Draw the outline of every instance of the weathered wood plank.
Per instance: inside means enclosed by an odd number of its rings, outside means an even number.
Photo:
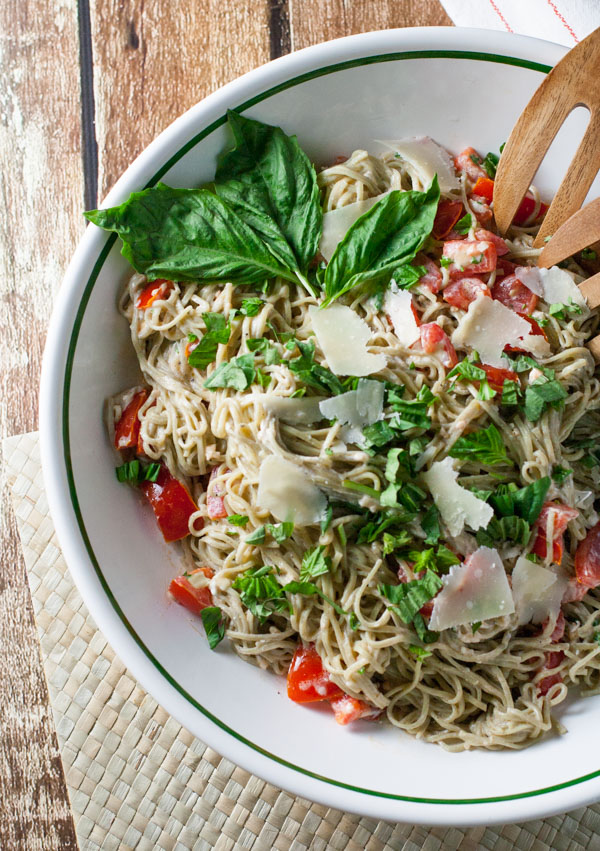
[[[177,14],[171,14],[162,0],[90,0],[94,58],[94,80],[99,167],[99,194],[101,199],[127,166],[161,130],[180,114],[218,87],[270,59],[268,3],[240,2],[236,0],[180,0],[176,5]]]
[[[288,0],[291,35],[291,48],[295,50],[323,41],[361,32],[401,27],[451,25],[451,21],[438,0],[356,0]]]
[[[5,177],[1,184],[4,214],[0,228],[0,296],[7,320],[0,330],[0,437],[37,428],[37,395],[42,351],[53,297],[83,225],[80,214],[83,195],[80,160],[79,83],[76,5],[58,0],[45,4],[24,0],[18,4],[0,4],[0,67],[4,85],[0,89],[0,171]],[[1,495],[7,506],[0,520],[0,848],[67,849],[77,847],[40,658],[29,592],[4,480]]]

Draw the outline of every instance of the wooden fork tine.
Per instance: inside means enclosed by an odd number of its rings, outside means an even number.
[[[593,150],[600,128],[600,117],[597,111],[600,106],[600,27],[569,52],[544,79],[516,123],[500,159],[494,187],[494,210],[496,222],[501,233],[506,232],[552,141],[569,113],[578,105],[587,106],[592,113],[592,118],[577,152],[545,219],[535,244],[543,242],[544,236],[556,230],[580,206],[600,166],[600,147],[594,157]]]
[[[546,243],[538,258],[538,267],[548,268],[561,262],[566,258],[600,240],[600,198],[597,198],[575,213],[554,232],[550,241]]]

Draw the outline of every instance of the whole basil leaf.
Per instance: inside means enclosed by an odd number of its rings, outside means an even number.
[[[413,259],[432,230],[440,194],[436,176],[427,192],[393,190],[375,204],[353,224],[337,247],[327,267],[325,274],[325,306],[343,294],[361,284],[372,283],[391,278],[398,269]]]
[[[166,278],[177,281],[214,280],[250,283],[278,275],[296,280],[254,232],[227,204],[206,189],[188,189],[174,188],[161,183],[155,187],[134,193],[123,204],[109,209],[88,211],[86,217],[101,228],[118,233],[123,241],[122,253],[139,273],[145,274],[149,279]]]
[[[288,136],[280,128],[247,118],[232,111],[228,111],[228,121],[234,136],[236,147],[220,157],[215,178],[216,192],[265,242],[279,261],[293,271],[306,272],[308,264],[317,253],[322,226],[322,214],[315,169],[299,145],[295,136]]]

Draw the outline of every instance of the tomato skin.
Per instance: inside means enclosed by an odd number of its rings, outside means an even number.
[[[208,490],[211,491],[211,495],[207,495],[207,511],[209,518],[213,520],[218,519],[222,519],[228,516],[223,497],[225,493],[224,489],[219,484],[212,485],[213,480],[218,477],[221,469],[217,466],[212,468],[209,481]]]
[[[533,213],[535,209],[536,203],[534,199],[525,195],[513,219],[513,224],[521,226],[526,224]],[[532,224],[545,216],[546,213],[549,208],[546,204],[540,202],[540,208],[536,217],[530,224]]]
[[[561,672],[557,672],[541,679],[538,684],[538,695],[545,696],[552,686],[563,681]],[[552,651],[545,654],[545,659],[544,664],[541,670],[551,670],[556,668],[561,664],[565,657],[564,651]]]
[[[490,272],[495,269],[497,257],[496,250],[494,243],[486,240],[452,240],[444,243],[443,250],[443,257],[451,261],[448,268],[451,279],[456,279],[462,277],[470,277],[474,275]]]
[[[569,521],[578,517],[579,511],[561,503],[545,502],[534,527],[537,529],[537,536],[531,551],[542,559],[547,557],[547,547],[546,526],[550,512],[554,514],[553,539],[553,552],[552,557],[554,563],[560,564],[562,560],[563,548],[563,534],[567,527]]]
[[[474,277],[461,278],[449,284],[443,291],[442,296],[445,301],[453,306],[466,311],[471,303],[481,294],[491,297],[491,293],[488,286],[482,279]]]
[[[599,523],[589,530],[585,538],[578,546],[575,556],[575,575],[578,584],[587,591],[600,585],[600,523]]]
[[[298,703],[306,703],[327,700],[341,696],[345,693],[334,683],[330,679],[329,673],[323,667],[321,659],[313,645],[306,645],[300,644],[296,650],[287,675],[287,693],[289,698]]]
[[[487,240],[485,241],[493,242],[496,248],[496,252],[497,258],[509,253],[509,249],[504,239],[490,231],[485,229],[478,229],[475,233],[475,239],[480,240]]]
[[[442,278],[441,270],[433,260],[423,254],[418,254],[415,260],[416,264],[425,266],[426,270],[426,274],[419,279],[419,284],[427,287],[431,292],[435,294],[439,292],[441,286]]]
[[[157,279],[147,284],[138,297],[136,304],[137,309],[144,310],[151,306],[156,300],[165,298],[173,287],[173,282],[165,279]]]
[[[141,484],[140,488],[152,506],[160,529],[166,542],[171,542],[182,539],[189,534],[189,519],[192,514],[197,511],[197,507],[186,487],[177,479],[173,477],[163,462],[156,482],[146,481]],[[199,520],[197,528],[201,527]]]
[[[485,225],[491,221],[493,217],[492,210],[486,199],[480,196],[471,195],[469,201],[471,209],[480,225]]]
[[[213,605],[213,600],[211,592],[208,587],[197,588],[191,583],[186,575],[182,575],[173,579],[169,586],[169,592],[177,603],[183,606],[193,613],[199,615],[202,610]],[[206,567],[202,567],[191,571],[191,574],[202,572],[207,578],[212,578],[215,572],[210,568]]]
[[[483,159],[473,147],[467,147],[455,158],[454,163],[457,170],[465,172],[471,181],[476,181],[480,178],[488,177],[481,164]]]
[[[495,281],[492,291],[492,297],[511,309],[517,313],[527,315],[532,313],[536,306],[538,301],[538,296],[528,288],[513,274],[512,274]]]
[[[498,368],[487,364],[479,364],[480,368],[485,370],[489,386],[498,393],[502,393],[504,382],[507,381],[514,381],[518,383],[519,379],[518,374],[511,370],[502,368]]]
[[[140,430],[139,411],[148,398],[148,390],[144,389],[135,394],[123,411],[115,427],[114,444],[116,449],[120,450],[137,447],[138,443]]]
[[[458,362],[456,352],[448,336],[437,322],[432,322],[420,325],[420,338],[422,347],[425,352],[431,354],[439,354],[442,362],[449,369],[455,366]]]
[[[480,176],[477,180],[473,188],[473,194],[483,198],[489,203],[491,203],[493,199],[494,185],[494,181],[487,176]]]
[[[363,701],[355,698],[347,694],[343,694],[329,701],[333,710],[336,722],[341,725],[345,725],[361,718],[371,720],[378,718],[381,714],[383,710],[378,709]]]
[[[443,200],[439,202],[432,231],[433,236],[437,239],[442,239],[448,235],[463,214],[463,206],[461,201]]]

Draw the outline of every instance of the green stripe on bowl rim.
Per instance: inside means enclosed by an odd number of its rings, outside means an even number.
[[[497,803],[539,796],[577,785],[600,776],[600,769],[574,779],[540,789],[494,797],[459,799],[427,798],[389,793],[359,787],[323,776],[281,758],[251,741],[222,722],[187,692],[168,672],[145,645],[122,611],[103,574],[88,536],[78,499],[70,453],[69,410],[71,382],[75,351],[84,315],[96,280],[117,238],[113,233],[107,240],[95,263],[84,290],[74,322],[66,360],[62,410],[62,431],[65,465],[72,506],[83,542],[98,579],[115,612],[130,635],[159,673],[186,701],[225,732],[258,753],[283,766],[306,776],[343,789],[369,796],[420,804],[464,805]],[[429,58],[455,58],[504,64],[544,73],[551,71],[551,66],[510,56],[458,50],[423,50],[390,53],[358,58],[330,65],[304,73],[273,87],[238,105],[236,110],[245,110],[282,91],[312,79],[360,66],[392,61]],[[224,114],[184,144],[148,181],[145,188],[155,185],[188,151],[226,122]]]

